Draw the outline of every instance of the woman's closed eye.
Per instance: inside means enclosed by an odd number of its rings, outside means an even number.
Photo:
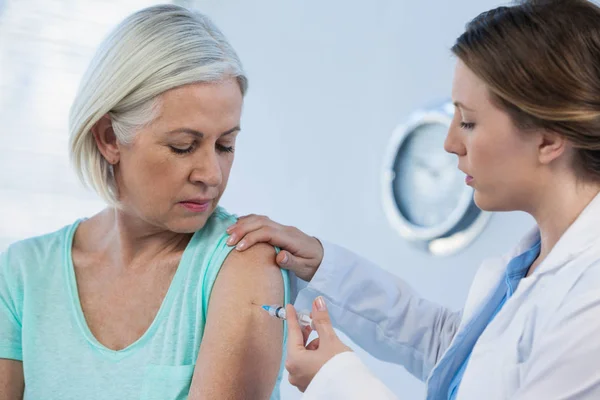
[[[474,128],[475,124],[476,123],[466,122],[461,121],[460,123],[460,127],[463,129],[472,130]]]
[[[183,145],[179,146],[180,145],[170,145],[169,147],[174,153],[179,154],[187,154],[193,152],[195,146],[196,145],[192,144],[187,146]]]
[[[190,145],[170,145],[169,147],[174,153],[179,154],[187,154],[191,153],[195,150],[196,144],[192,144]],[[216,146],[217,151],[221,153],[234,153],[234,146],[228,146],[221,144],[217,143]]]
[[[217,142],[216,147],[219,152],[228,153],[233,153],[234,151],[234,147],[232,146],[227,146],[220,144],[218,144]]]

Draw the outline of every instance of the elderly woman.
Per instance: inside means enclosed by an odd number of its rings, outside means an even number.
[[[182,399],[271,399],[279,397],[276,387],[280,379],[285,334],[283,324],[274,324],[255,304],[286,302],[288,282],[274,262],[275,250],[266,244],[243,253],[228,253],[226,228],[237,220],[217,205],[228,182],[247,81],[238,57],[223,35],[206,17],[175,5],[146,8],[125,19],[104,41],[83,78],[70,116],[71,156],[78,175],[109,203],[107,209],[88,219],[81,219],[59,231],[13,244],[0,258],[0,399]]]

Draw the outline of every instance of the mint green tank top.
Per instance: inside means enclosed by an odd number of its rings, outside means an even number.
[[[157,315],[147,331],[134,343],[122,350],[116,351],[107,348],[97,341],[87,326],[79,300],[71,254],[72,240],[79,221],[54,233],[17,242],[0,256],[0,358],[22,360],[25,378],[25,399],[66,400],[103,400],[108,399],[131,400],[186,400],[203,335],[211,291],[223,262],[232,248],[226,245],[226,228],[237,219],[219,207],[209,219],[204,228],[194,234],[183,253],[180,263]],[[271,400],[279,399],[279,387],[283,370],[283,361]],[[285,293],[285,302],[289,303],[289,279],[286,272],[282,271]],[[283,345],[285,358],[285,339]]]

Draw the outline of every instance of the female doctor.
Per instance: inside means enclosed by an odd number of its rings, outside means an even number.
[[[494,400],[600,399],[600,182],[600,7],[583,0],[527,1],[511,7],[499,7],[475,17],[451,49],[458,59],[454,75],[452,95],[456,110],[444,147],[458,156],[458,168],[467,174],[466,184],[473,186],[476,204],[485,211],[524,211],[533,216],[538,226],[502,258],[485,261],[476,275],[463,312],[454,312],[418,297],[403,281],[345,249],[308,236],[295,228],[283,226],[260,216],[244,217],[230,227],[230,244],[243,251],[258,242],[267,242],[282,248],[275,261],[310,284],[298,294],[296,305],[306,307],[314,297],[313,318],[320,341],[304,344],[308,332],[302,332],[294,318],[289,321],[290,333],[287,364],[290,382],[306,393],[304,399],[397,399],[336,336],[330,320],[360,346],[381,360],[400,364],[427,384],[427,399]]]

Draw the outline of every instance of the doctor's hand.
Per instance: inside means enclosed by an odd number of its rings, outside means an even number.
[[[323,247],[319,240],[306,234],[295,227],[281,225],[264,216],[251,215],[240,217],[237,222],[228,228],[227,232],[230,236],[227,243],[230,247],[236,245],[236,250],[243,251],[257,243],[264,242],[283,249],[276,257],[275,261],[280,268],[291,270],[301,279],[305,281],[310,281],[316,272],[322,261],[324,252]]]
[[[292,304],[286,307],[288,326],[288,334],[287,357],[285,366],[289,374],[289,382],[303,393],[314,377],[324,364],[338,354],[352,350],[338,338],[332,326],[323,297],[319,297],[314,301],[311,315],[313,323],[319,337],[309,343],[305,344],[312,330],[308,327],[302,330],[298,322],[296,312]]]

